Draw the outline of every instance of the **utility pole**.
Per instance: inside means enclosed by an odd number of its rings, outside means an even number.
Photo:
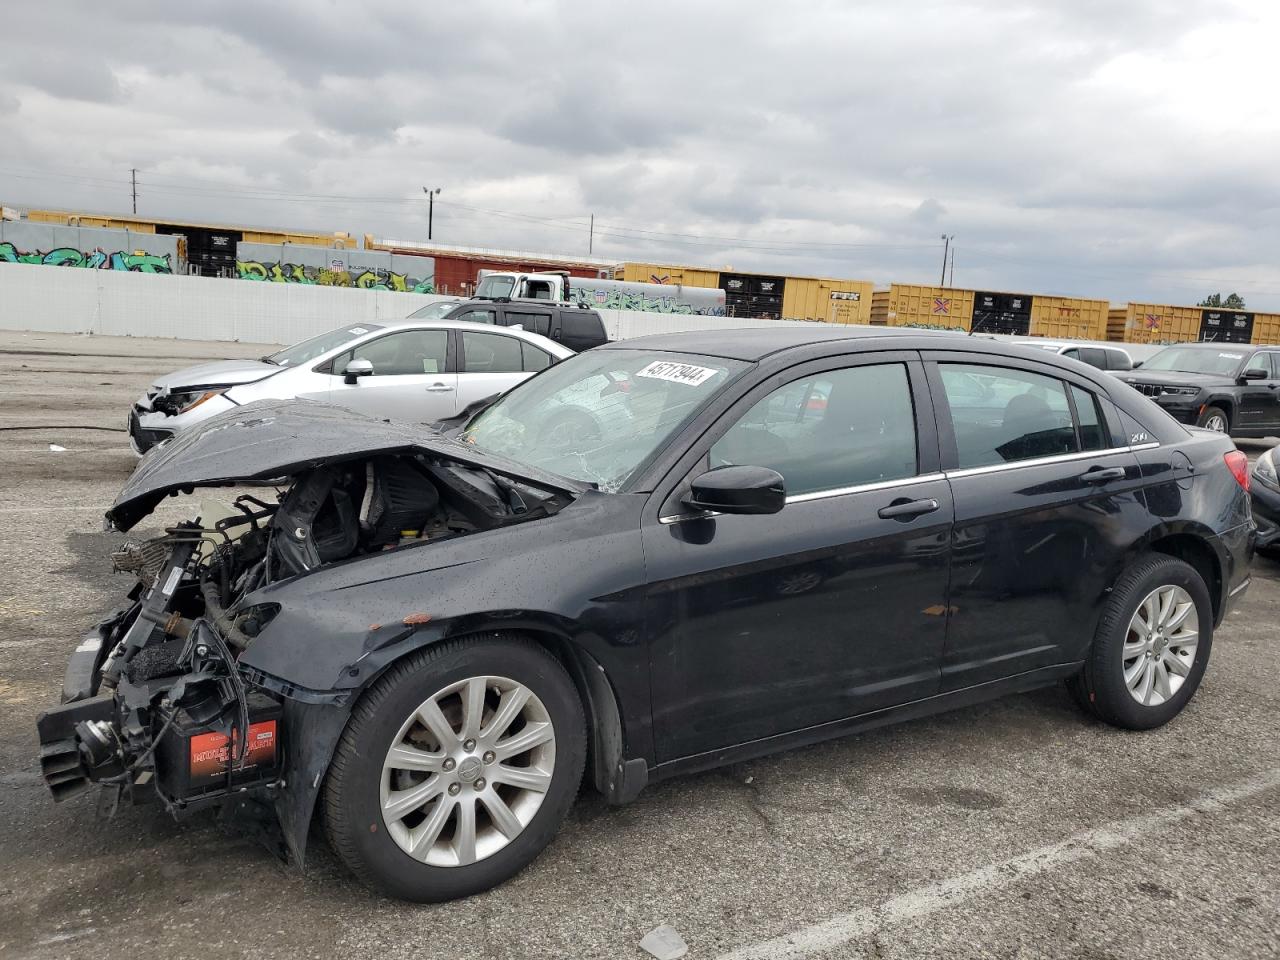
[[[136,180],[137,168],[131,168],[132,198],[132,212],[136,217],[137,211],[137,182]]]
[[[590,214],[589,237],[589,251],[588,249],[589,257],[593,252],[594,222],[594,214]]]
[[[433,214],[434,196],[441,192],[441,188],[430,189],[423,185],[423,192],[428,196],[429,204],[428,229],[428,240],[432,240],[433,228]]]
[[[940,281],[940,286],[945,286],[949,251],[951,239],[954,239],[954,235],[943,234],[940,238],[944,240],[944,253],[942,261],[942,269]]]
[[[954,286],[954,269],[955,249],[953,246],[950,251],[950,261],[949,276],[947,286],[952,287]]]

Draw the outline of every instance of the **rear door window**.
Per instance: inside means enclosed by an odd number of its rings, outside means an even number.
[[[550,333],[550,315],[545,313],[507,310],[504,317],[503,326],[519,326],[524,330],[546,336]]]
[[[913,404],[906,368],[903,364],[876,364],[826,372],[785,384],[753,405],[713,446],[710,453],[711,466],[752,465],[769,467],[782,474],[788,495],[811,493],[910,477],[917,473],[916,435]]]
[[[515,337],[497,334],[462,332],[463,367],[461,373],[501,373],[522,372],[524,368],[520,340]]]
[[[450,318],[455,320],[494,325],[496,321],[495,311],[491,309],[472,309]]]
[[[523,369],[527,372],[536,372],[551,366],[554,362],[553,358],[545,351],[528,343],[521,342],[521,346],[523,361]]]
[[[940,363],[939,370],[951,414],[960,468],[972,468],[1078,452],[1079,448],[1065,384],[1056,378],[1023,370],[974,364]]]

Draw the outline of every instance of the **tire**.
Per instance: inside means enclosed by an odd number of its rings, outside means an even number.
[[[1138,731],[1162,726],[1178,714],[1195,693],[1206,669],[1212,647],[1213,611],[1208,588],[1198,572],[1184,561],[1161,555],[1149,555],[1130,566],[1119,578],[1109,597],[1083,669],[1067,683],[1075,699],[1086,710],[1109,724]],[[1154,648],[1149,658],[1142,624],[1153,619],[1161,629],[1149,632]],[[1162,602],[1167,596],[1171,600],[1168,616],[1161,620]],[[1154,596],[1154,609],[1145,605]],[[1194,634],[1194,644],[1186,638]],[[1148,673],[1152,682],[1146,686]]]
[[[574,801],[582,779],[587,747],[583,707],[572,681],[557,658],[519,634],[495,633],[438,644],[396,663],[357,703],[330,765],[321,802],[328,840],[340,859],[364,884],[397,898],[418,902],[439,902],[472,895],[504,882],[531,862],[553,839]],[[517,688],[531,695],[505,724],[496,714]],[[471,736],[466,698],[479,684],[480,734]],[[500,754],[518,739],[539,744],[505,758]],[[505,815],[491,815],[497,796]],[[437,725],[429,728],[420,718],[424,711]],[[446,742],[442,720],[455,738]],[[466,834],[474,838],[470,845],[459,839]],[[470,834],[462,825],[469,818]]]
[[[1207,406],[1203,411],[1197,421],[1197,426],[1203,427],[1226,434],[1230,432],[1230,419],[1228,415],[1220,406]]]

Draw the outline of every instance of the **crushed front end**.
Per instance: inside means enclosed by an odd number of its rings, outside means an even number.
[[[226,414],[148,454],[107,515],[109,527],[128,531],[165,497],[212,486],[258,484],[263,495],[243,494],[228,502],[201,500],[198,516],[166,528],[160,538],[125,541],[112,556],[115,569],[135,578],[124,602],[79,641],[69,660],[60,704],[38,717],[41,772],[56,801],[102,785],[104,810],[123,802],[158,802],[175,817],[215,806],[259,814],[282,827],[279,838],[300,862],[313,807],[336,740],[373,662],[389,662],[401,645],[434,629],[399,612],[391,624],[372,624],[349,593],[311,585],[351,561],[368,563],[372,580],[389,564],[426,572],[433,562],[417,548],[557,513],[573,496],[480,464],[466,446],[318,405],[257,404]],[[272,673],[254,664],[254,656],[281,668]],[[297,675],[323,677],[311,685],[296,682]]]

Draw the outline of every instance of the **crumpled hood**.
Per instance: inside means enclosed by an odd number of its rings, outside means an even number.
[[[167,390],[175,392],[195,387],[230,386],[255,382],[280,372],[287,368],[257,360],[233,359],[208,362],[190,367],[156,378],[153,382],[153,389],[160,391]]]
[[[416,453],[442,456],[555,490],[577,494],[588,489],[587,485],[483,453],[470,446],[447,439],[429,427],[372,418],[347,409],[307,400],[263,400],[244,405],[211,418],[146,453],[106,514],[108,526],[125,532],[150,513],[165,496],[197,487],[280,480],[324,464],[381,454]]]

